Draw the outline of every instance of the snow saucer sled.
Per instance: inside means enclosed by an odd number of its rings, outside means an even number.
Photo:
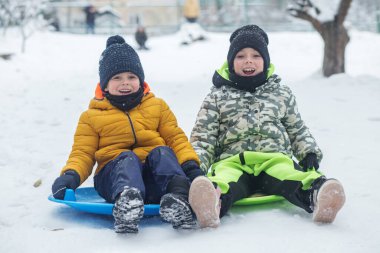
[[[51,195],[47,198],[51,201],[58,203],[65,204],[71,207],[80,211],[98,214],[108,215],[112,215],[112,211],[114,204],[106,202],[103,198],[99,196],[95,189],[92,187],[83,187],[81,188],[77,188],[75,191],[71,189],[67,189],[65,195],[64,200],[56,199]],[[261,204],[273,202],[283,200],[284,198],[279,196],[273,195],[261,195],[255,194],[250,197],[242,199],[234,203],[235,206],[239,206]],[[159,215],[159,204],[145,204],[144,207],[144,216],[154,216]]]
[[[235,202],[233,205],[236,206],[243,206],[252,205],[269,203],[279,201],[284,200],[284,198],[280,196],[274,195],[266,195],[257,193],[252,195],[251,196],[240,200]]]
[[[65,195],[64,200],[56,199],[51,195],[47,198],[51,201],[67,205],[75,209],[85,212],[107,215],[112,215],[112,211],[114,204],[106,202],[101,196],[99,196],[94,187],[84,187],[78,188],[75,191],[71,189],[67,189]],[[144,216],[152,216],[159,215],[159,204],[145,204],[144,207]]]

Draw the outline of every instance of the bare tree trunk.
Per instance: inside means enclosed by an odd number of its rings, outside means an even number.
[[[324,76],[328,77],[334,74],[341,73],[345,73],[345,50],[347,45],[349,41],[349,37],[346,28],[340,24],[336,24],[336,20],[323,23],[321,30],[322,34],[321,34],[324,41],[324,54],[322,71]]]
[[[25,53],[26,49],[26,44],[27,36],[25,30],[23,26],[20,26],[19,30],[20,29],[22,39],[21,44],[21,52],[24,53]]]

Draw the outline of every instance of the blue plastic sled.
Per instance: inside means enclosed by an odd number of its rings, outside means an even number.
[[[74,191],[68,188],[65,195],[64,200],[56,199],[51,195],[47,198],[51,201],[67,205],[76,209],[84,212],[88,212],[97,214],[112,215],[112,211],[114,204],[106,202],[96,191],[93,187],[81,187],[83,188],[78,188]],[[144,216],[152,216],[159,215],[159,204],[148,204],[144,206]]]
[[[83,188],[78,188],[74,191],[67,188],[64,200],[55,199],[51,194],[48,198],[51,201],[67,205],[78,210],[91,213],[108,215],[112,215],[112,211],[114,204],[106,202],[103,198],[99,196],[95,189],[92,187],[81,187]],[[251,197],[245,198],[238,201],[234,203],[235,206],[242,205],[251,205],[268,203],[283,200],[284,198],[279,196],[273,195],[252,195]],[[159,204],[148,204],[144,206],[144,216],[154,216],[159,215]]]

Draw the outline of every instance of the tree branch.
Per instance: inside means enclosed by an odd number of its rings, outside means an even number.
[[[312,16],[308,13],[295,8],[289,8],[288,11],[291,16],[308,21],[309,21],[316,30],[321,34],[322,34],[322,25],[320,21]]]
[[[341,0],[339,5],[337,13],[335,17],[338,24],[343,24],[344,21],[348,13],[352,0]]]

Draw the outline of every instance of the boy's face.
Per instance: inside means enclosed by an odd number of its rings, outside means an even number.
[[[264,66],[264,61],[262,57],[259,52],[252,48],[244,48],[237,53],[234,59],[233,66],[234,64],[234,70],[237,75],[242,76],[254,76],[259,74],[264,71],[263,70]]]
[[[128,95],[137,92],[140,86],[140,82],[138,76],[131,72],[123,72],[113,76],[109,81],[107,86],[104,91],[108,91],[111,95]]]

